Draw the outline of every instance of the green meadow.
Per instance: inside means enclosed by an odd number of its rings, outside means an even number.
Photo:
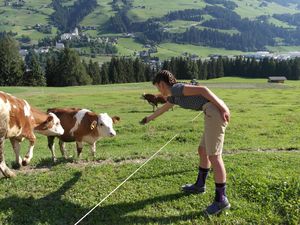
[[[98,6],[94,9],[92,13],[86,16],[80,24],[82,26],[95,26],[98,28],[102,26],[107,22],[110,17],[114,16],[114,12],[111,7],[111,1],[109,0],[97,0]],[[97,36],[95,33],[94,36]]]
[[[140,21],[146,20],[153,17],[160,17],[172,11],[180,10],[184,9],[203,8],[207,5],[204,1],[197,0],[193,1],[183,1],[179,0],[169,1],[165,1],[165,2],[157,0],[148,1],[140,0],[134,0],[133,5],[133,9],[130,10],[130,14],[133,19]],[[259,5],[263,2],[256,0],[249,1],[233,0],[238,6],[234,11],[244,18],[254,18],[261,15],[271,15],[275,13],[281,14],[285,13],[289,13],[293,14],[298,12],[296,4],[291,4],[287,6],[283,6],[273,2],[268,2],[266,7],[261,6]]]
[[[253,18],[257,17],[261,15],[271,15],[271,16],[275,13],[282,14],[286,13],[290,13],[292,14],[296,13],[297,9],[295,4],[290,4],[287,6],[283,6],[274,2],[269,2],[268,1],[267,6],[261,6],[262,1],[255,0],[250,2],[248,1],[244,1],[236,0],[234,1],[238,6],[234,11],[239,14],[242,18],[248,17],[249,18]]]
[[[157,46],[158,52],[151,55],[158,57],[163,60],[166,60],[172,57],[181,56],[183,56],[183,53],[194,54],[198,55],[200,57],[209,57],[213,52],[213,54],[224,55],[238,55],[245,54],[245,52],[234,50],[228,50],[220,48],[214,48],[202,46],[197,46],[189,44],[185,44],[167,43],[162,43]]]
[[[118,136],[111,138],[104,138],[97,143],[96,157],[92,159],[88,145],[84,146],[82,158],[78,159],[75,155],[75,143],[68,143],[67,147],[70,158],[66,160],[62,159],[56,142],[56,153],[59,158],[57,163],[52,162],[46,138],[38,134],[33,159],[29,166],[16,170],[17,177],[13,179],[0,178],[0,224],[11,225],[19,224],[26,225],[48,224],[55,225],[74,224],[113,190],[173,137],[178,134],[165,148],[84,219],[80,224],[154,224],[300,224],[300,175],[299,170],[300,150],[300,81],[288,81],[284,84],[268,84],[264,79],[220,78],[201,82],[208,87],[227,103],[231,111],[231,121],[227,129],[224,148],[224,159],[228,175],[228,195],[232,208],[220,215],[208,217],[202,212],[213,199],[214,193],[214,183],[212,174],[208,179],[206,193],[201,195],[186,195],[180,192],[181,185],[195,181],[198,161],[197,148],[203,129],[203,114],[192,121],[200,112],[187,110],[176,107],[155,120],[144,126],[137,123],[144,117],[152,113],[152,106],[140,98],[143,93],[158,93],[150,83],[138,83],[56,88],[29,87],[1,87],[1,90],[25,99],[32,105],[44,111],[51,107],[77,107],[88,108],[98,113],[105,112],[112,116],[117,115],[122,120],[114,126]],[[11,169],[14,164],[14,155],[8,139],[5,144],[5,155],[7,163]],[[26,153],[28,144],[26,140],[22,143],[21,155]]]
[[[198,55],[200,57],[207,57],[212,53],[216,54],[225,55],[238,55],[245,54],[245,52],[234,50],[228,50],[220,48],[216,48],[201,46],[197,46],[189,44],[164,43],[160,43],[162,44],[157,45],[157,53],[152,53],[151,56],[159,57],[160,60],[166,60],[172,57],[178,57],[183,56],[183,53],[194,54]],[[149,50],[141,44],[136,42],[131,38],[119,38],[116,46],[118,49],[118,56],[133,56],[140,51],[145,50]]]

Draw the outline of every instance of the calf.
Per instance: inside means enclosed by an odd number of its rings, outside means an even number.
[[[112,137],[116,135],[116,132],[113,128],[113,124],[120,120],[120,118],[116,116],[111,118],[107,113],[102,113],[98,115],[97,114],[86,109],[72,108],[51,108],[53,109],[48,109],[47,113],[54,113],[60,120],[63,127],[65,131],[63,135],[58,136],[60,149],[63,157],[67,158],[64,143],[67,142],[76,142],[77,151],[77,155],[79,158],[82,151],[83,146],[83,142],[88,143],[90,146],[92,155],[95,156],[96,148],[96,143],[100,138],[105,137]],[[48,137],[48,146],[51,151],[53,160],[55,163],[56,159],[54,148],[54,136],[50,136],[52,137]]]
[[[153,113],[155,109],[156,106],[156,108],[158,107],[158,103],[163,104],[167,102],[165,97],[161,95],[145,94],[145,92],[142,96],[142,99],[147,100],[149,104],[153,106]]]
[[[26,165],[29,163],[32,158],[33,154],[33,150],[36,139],[34,132],[40,133],[47,136],[52,135],[61,135],[65,132],[60,124],[60,121],[55,114],[51,113],[47,114],[38,110],[38,109],[31,107],[26,100],[19,99],[9,94],[0,91],[0,169],[4,176],[9,177],[16,176],[7,166],[5,162],[4,155],[4,140],[9,138],[16,156],[16,161],[19,166]],[[29,142],[29,149],[23,160],[21,159],[20,154],[20,143],[25,137]]]

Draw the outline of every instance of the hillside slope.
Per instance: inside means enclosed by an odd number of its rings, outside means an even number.
[[[295,0],[254,0],[250,3],[246,1],[234,0],[175,0],[171,1],[147,0],[94,0],[94,4],[86,0],[0,0],[0,31],[12,32],[21,42],[31,45],[46,37],[54,38],[58,34],[72,31],[77,26],[82,33],[87,34],[91,37],[106,36],[121,36],[125,33],[131,33],[130,37],[135,43],[155,45],[159,44],[158,49],[166,43],[187,44],[245,52],[263,50],[285,46],[300,46],[300,25],[299,21],[300,15],[299,3]],[[132,54],[136,49],[130,48],[124,52],[124,46],[118,46],[119,54]]]

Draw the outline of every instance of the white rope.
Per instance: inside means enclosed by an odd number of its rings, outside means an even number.
[[[76,225],[78,224],[86,217],[95,209],[111,195],[117,190],[126,182],[136,173],[145,165],[153,158],[163,149],[175,138],[179,135],[179,133],[175,135],[163,146],[149,158],[137,169],[121,183],[112,191],[96,205],[81,218],[73,225]],[[202,114],[202,110],[193,120],[190,121],[193,121]]]
[[[198,115],[191,120],[192,123],[196,118],[198,118],[203,112],[202,110]]]

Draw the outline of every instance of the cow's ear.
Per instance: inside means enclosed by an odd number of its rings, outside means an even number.
[[[95,129],[97,125],[97,121],[95,120],[91,123],[90,128],[92,130],[94,130]]]
[[[49,115],[48,116],[47,120],[43,123],[44,125],[43,129],[45,130],[48,129],[53,126],[54,120],[53,116]]]
[[[53,121],[53,116],[49,115],[48,116],[48,117],[46,121],[46,122],[50,122]]]
[[[112,117],[112,119],[114,124],[120,121],[120,117],[116,116]]]

